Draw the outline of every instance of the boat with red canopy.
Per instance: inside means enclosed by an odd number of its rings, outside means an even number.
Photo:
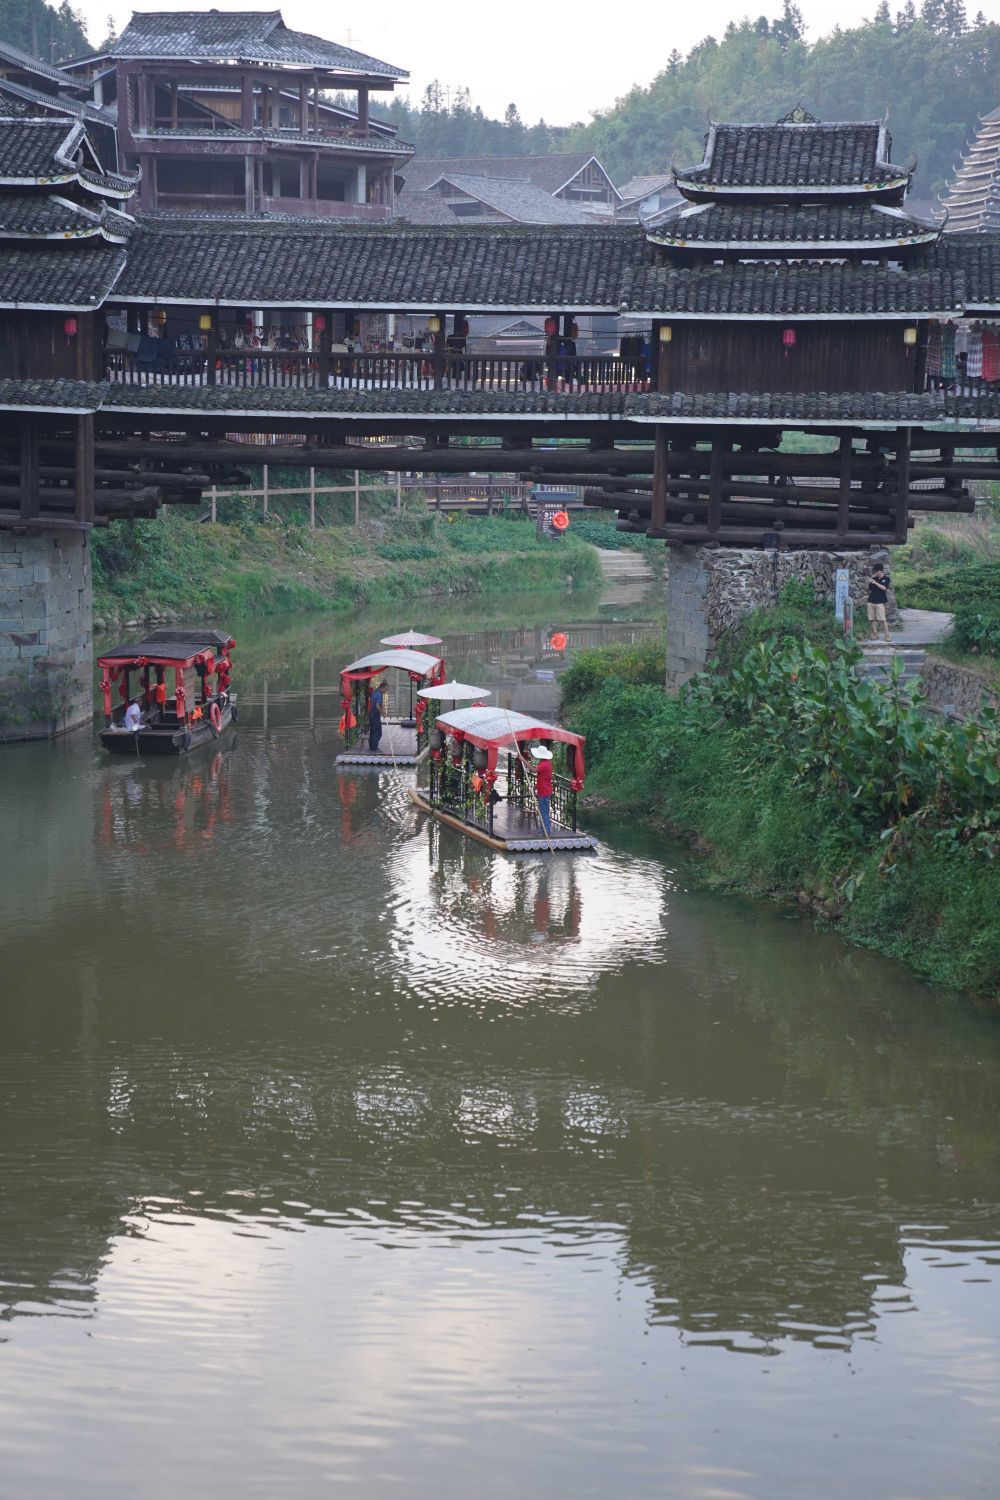
[[[411,791],[413,803],[436,819],[497,850],[551,852],[596,850],[598,840],[578,828],[577,799],[585,781],[584,737],[527,715],[493,706],[459,709],[438,716],[430,735],[430,787]],[[547,832],[540,812],[538,766],[544,761],[552,764],[549,798],[550,827]]]
[[[235,697],[230,690],[234,636],[214,629],[167,629],[158,630],[139,642],[121,644],[99,656],[105,724],[99,736],[104,747],[113,754],[181,754],[213,741],[238,717]],[[120,701],[113,705],[113,690]]]
[[[346,747],[335,759],[338,766],[411,766],[421,763],[428,751],[427,702],[422,698],[413,699],[414,689],[438,684],[445,679],[445,658],[420,650],[382,645],[379,650],[353,662],[341,670],[341,716],[339,728]],[[399,688],[399,709],[393,712],[392,693]],[[376,723],[372,711],[374,706],[378,710]]]

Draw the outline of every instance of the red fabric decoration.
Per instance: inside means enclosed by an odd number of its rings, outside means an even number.
[[[103,705],[105,716],[110,717],[112,708],[111,701],[111,683],[107,672],[105,669],[100,680],[100,686],[103,698]]]

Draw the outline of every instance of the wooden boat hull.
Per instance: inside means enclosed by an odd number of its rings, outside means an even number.
[[[555,828],[548,838],[542,831],[537,834],[511,836],[493,835],[433,805],[418,791],[411,789],[410,798],[415,805],[438,821],[499,852],[510,853],[532,852],[543,853],[571,853],[594,852],[599,848],[598,841],[591,834]]]
[[[126,733],[120,730],[105,729],[98,732],[103,747],[111,754],[142,758],[146,756],[180,756],[213,744],[235,720],[235,707],[231,699],[221,711],[221,723],[218,731],[214,730],[208,718],[204,718],[188,729],[172,726],[144,728],[135,733]]]

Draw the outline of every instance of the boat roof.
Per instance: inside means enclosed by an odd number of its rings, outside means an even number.
[[[536,718],[494,706],[485,706],[455,710],[438,716],[435,721],[437,725],[447,729],[460,731],[466,739],[477,745],[511,745],[527,739],[542,738],[583,746],[584,740],[582,736]]]
[[[341,669],[341,676],[368,675],[372,672],[392,668],[418,673],[422,676],[437,668],[442,661],[442,657],[411,649],[394,647],[384,647],[381,651],[367,655]]]
[[[123,643],[101,653],[98,659],[100,665],[119,663],[141,657],[160,663],[183,665],[189,664],[205,651],[219,651],[228,649],[235,645],[235,639],[227,632],[207,628],[185,629],[172,629],[166,628],[154,632],[139,642]]]

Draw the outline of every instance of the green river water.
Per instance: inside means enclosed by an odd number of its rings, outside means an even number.
[[[546,647],[553,628],[568,629],[571,646],[623,632],[585,600],[406,609],[406,619],[273,621],[236,631],[240,726],[215,748],[174,764],[111,761],[87,734],[0,757],[0,1020],[0,1496],[2,1500],[326,1496],[419,1500],[695,1497],[699,1500],[955,1500],[1000,1494],[1000,1021],[966,997],[932,991],[896,965],[842,944],[792,913],[700,890],[696,861],[631,821],[587,818],[603,841],[599,856],[507,859],[417,818],[406,794],[412,775],[336,774],[337,669],[392,628],[444,626],[450,671],[516,708],[552,712],[560,657]]]

